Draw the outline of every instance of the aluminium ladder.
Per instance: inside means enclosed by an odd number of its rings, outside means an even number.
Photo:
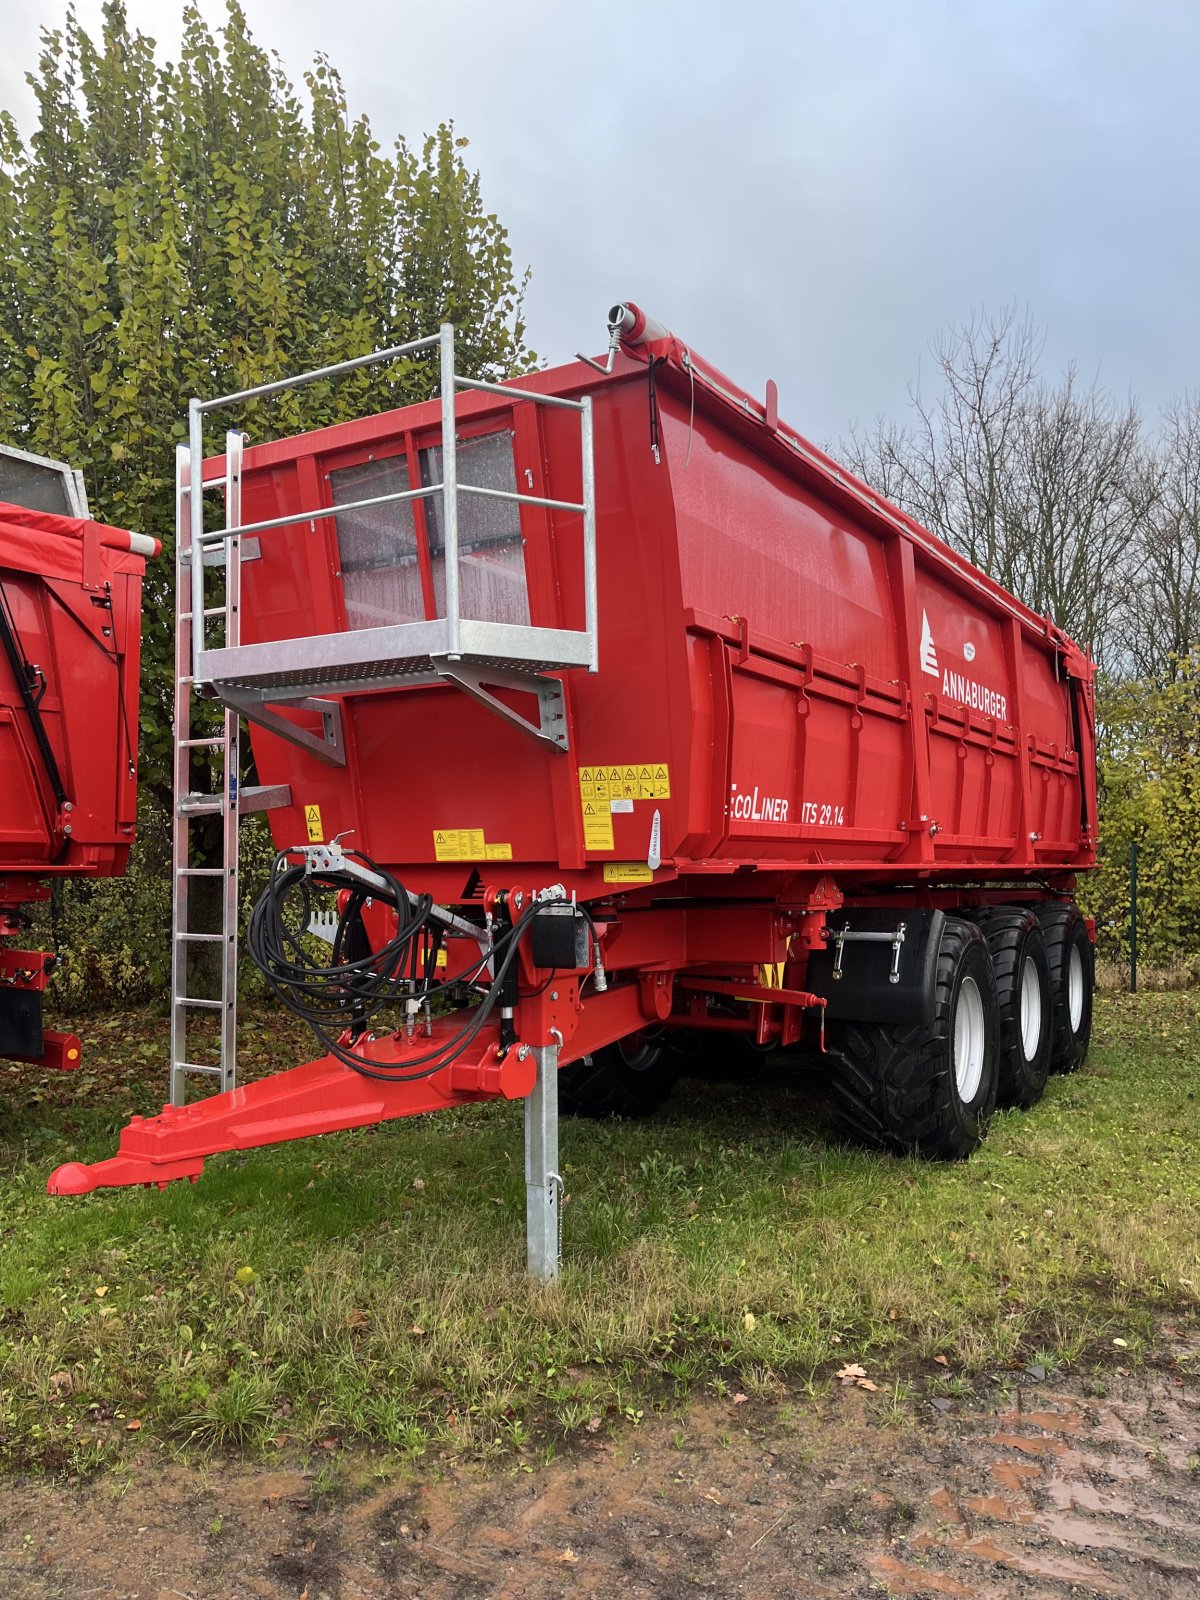
[[[194,632],[212,625],[221,632],[223,643],[236,647],[239,635],[240,562],[226,553],[237,539],[209,554],[192,546],[191,494],[212,489],[223,491],[226,526],[236,526],[240,520],[241,478],[241,434],[227,435],[225,475],[203,482],[203,461],[194,462],[188,445],[176,447],[176,597],[170,1067],[170,1100],[173,1105],[185,1104],[188,1078],[218,1079],[221,1091],[235,1087],[236,1078],[239,716],[234,710],[222,707],[220,733],[195,733],[193,713],[197,687],[193,673]],[[190,1026],[204,1013],[218,1012],[219,1060],[198,1061],[189,1043]],[[219,930],[195,926],[194,882],[221,879]],[[204,608],[202,583],[193,583],[194,562],[205,559],[225,567],[225,590],[222,604]],[[219,981],[217,994],[192,994],[199,986],[192,953],[205,944],[219,944]],[[195,824],[219,817],[222,842],[221,865],[196,864]],[[208,790],[192,790],[193,751],[208,751],[213,780]],[[200,615],[193,610],[195,598],[200,598]]]
[[[288,785],[240,787],[240,715],[232,706],[222,706],[220,732],[209,734],[195,730],[193,712],[201,683],[195,678],[196,627],[218,631],[222,647],[236,648],[239,639],[240,563],[257,555],[257,540],[236,535],[199,555],[205,565],[226,569],[223,603],[204,607],[202,583],[194,582],[196,550],[190,508],[193,457],[189,446],[179,445],[176,454],[176,606],[174,718],[170,1074],[170,1103],[185,1104],[189,1078],[212,1079],[221,1091],[236,1087],[237,972],[239,895],[238,860],[241,815],[289,802]],[[225,474],[202,482],[201,493],[215,490],[223,495],[226,528],[236,528],[240,520],[243,435],[231,430],[226,437]],[[220,928],[196,926],[193,882],[220,879]],[[206,1013],[218,1013],[218,1059],[197,1060],[188,1028]],[[198,864],[194,826],[211,817],[220,818],[221,865]],[[205,945],[219,945],[217,994],[199,994],[192,952]],[[192,751],[209,751],[211,781],[207,790],[192,789]],[[197,619],[197,597],[203,614]]]

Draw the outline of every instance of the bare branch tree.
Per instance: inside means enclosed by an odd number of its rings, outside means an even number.
[[[1137,486],[1141,418],[1132,403],[1120,410],[1111,397],[1093,388],[1081,390],[1073,367],[1056,389],[1042,386],[1024,398],[1016,431],[1014,457],[1004,485],[1006,570],[1001,579],[1037,611],[1050,615],[1090,649],[1103,665],[1113,665],[1119,649],[1119,615],[1128,587],[1142,512]]]
[[[844,452],[850,465],[878,489],[1040,612],[1047,612],[1105,661],[1115,661],[1122,647],[1118,618],[1135,564],[1133,554],[1146,501],[1138,412],[1132,404],[1122,409],[1102,390],[1082,388],[1072,368],[1053,389],[1037,379],[1042,336],[1012,305],[996,316],[981,312],[939,337],[933,351],[940,380],[936,396],[928,399],[918,384],[910,392],[915,418],[908,427],[879,421],[868,435],[853,434]],[[1196,443],[1200,469],[1200,420]]]
[[[1136,676],[1174,682],[1181,661],[1200,646],[1200,394],[1193,392],[1165,407],[1158,447],[1142,463],[1144,510],[1136,564],[1126,603],[1122,642]]]

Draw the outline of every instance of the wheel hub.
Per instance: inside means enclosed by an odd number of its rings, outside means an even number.
[[[1077,1034],[1083,1018],[1084,1002],[1084,975],[1082,955],[1077,945],[1072,945],[1069,954],[1067,992],[1069,1017],[1072,1034]]]
[[[954,1024],[953,1054],[956,1083],[963,1105],[970,1105],[978,1095],[983,1075],[986,1040],[985,1008],[977,981],[966,975],[962,980],[959,992]]]
[[[1026,957],[1023,963],[1020,990],[1020,1035],[1024,1059],[1028,1062],[1035,1060],[1042,1039],[1043,1011],[1042,989],[1036,964],[1032,957]]]

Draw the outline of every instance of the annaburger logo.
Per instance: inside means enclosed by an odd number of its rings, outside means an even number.
[[[943,673],[939,666],[936,649],[927,613],[923,609],[920,648],[921,671],[942,680],[942,694],[958,703],[999,719],[1007,719],[1007,701],[1005,696],[958,672],[947,669]],[[976,650],[972,644],[963,648],[968,660],[973,659]]]
[[[941,677],[936,650],[928,618],[927,612],[923,610],[922,615],[922,626],[920,646],[920,657],[921,667],[923,672],[936,677]]]
[[[943,677],[943,694],[961,704],[1002,720],[1007,720],[1007,706],[1006,697],[959,673],[947,670]]]

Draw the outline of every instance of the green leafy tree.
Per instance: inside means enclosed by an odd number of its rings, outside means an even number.
[[[121,0],[108,0],[98,41],[88,37],[69,10],[61,30],[43,32],[41,57],[29,81],[37,96],[37,130],[23,143],[10,115],[0,112],[0,226],[9,245],[0,264],[0,439],[82,467],[97,516],[162,538],[166,555],[148,574],[142,736],[143,777],[162,800],[170,793],[174,448],[185,435],[186,399],[239,389],[425,335],[447,319],[457,324],[459,369],[494,380],[530,365],[522,318],[524,280],[515,276],[505,229],[484,207],[478,177],[465,166],[462,140],[445,124],[415,149],[401,139],[385,153],[364,117],[351,117],[338,73],[322,56],[305,76],[306,97],[292,88],[275,57],[252,40],[238,0],[228,0],[225,23],[214,35],[196,9],[187,7],[179,62],[160,66],[152,39],[130,28]],[[428,395],[431,374],[416,360],[288,394],[237,417],[255,439],[331,422]]]
[[[1100,952],[1121,961],[1129,960],[1130,846],[1136,840],[1139,847],[1139,950],[1149,963],[1191,962],[1200,976],[1200,840],[1200,655],[1195,652],[1172,663],[1174,676],[1167,681],[1135,680],[1103,684],[1099,698],[1099,773],[1101,793],[1101,832],[1098,871],[1081,881],[1081,902],[1097,920]]]

